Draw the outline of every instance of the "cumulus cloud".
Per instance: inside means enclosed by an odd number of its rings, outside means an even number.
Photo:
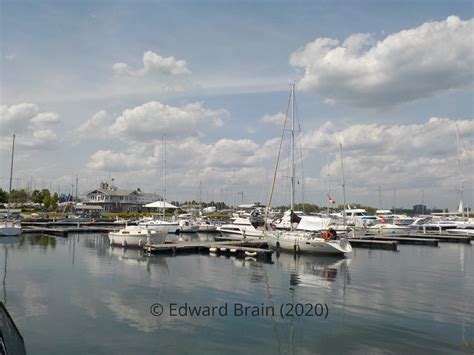
[[[272,115],[268,114],[263,117],[262,120],[265,123],[273,124],[279,126],[283,126],[283,123],[284,125],[286,115],[283,113],[280,112]]]
[[[2,143],[2,148],[8,148],[11,136],[14,132],[17,136],[17,144],[26,147],[34,149],[45,149],[53,147],[57,139],[56,133],[47,126],[52,124],[56,124],[60,122],[58,113],[52,112],[40,112],[39,108],[36,104],[26,103],[22,103],[10,106],[4,105],[0,106],[0,136]]]
[[[111,127],[111,133],[124,138],[133,139],[158,139],[164,134],[170,137],[185,137],[197,133],[202,133],[210,127],[219,127],[223,125],[223,119],[228,116],[228,112],[222,109],[216,110],[207,109],[203,107],[202,103],[198,102],[187,104],[181,107],[175,107],[163,104],[156,101],[152,101],[125,111],[119,116]]]
[[[77,131],[78,135],[82,138],[102,138],[108,136],[108,130],[113,122],[113,118],[104,110],[101,110],[96,113],[89,119],[80,125]]]
[[[306,150],[306,155],[313,151],[329,153],[334,156],[338,154],[339,142],[343,143],[345,157],[344,166],[347,177],[353,187],[373,187],[379,184],[402,187],[438,186],[453,189],[459,182],[457,169],[456,131],[459,127],[461,141],[466,142],[474,135],[474,120],[457,120],[434,117],[421,124],[392,125],[372,124],[358,124],[339,129],[328,121],[321,127],[302,136],[301,140],[303,149]],[[472,147],[463,144],[462,154],[463,170],[465,174],[472,175]],[[340,176],[340,162],[338,155],[329,167],[332,176]],[[326,177],[327,171],[325,166],[320,172],[320,184]]]
[[[118,76],[133,76],[142,77],[148,74],[155,73],[159,73],[173,75],[180,75],[190,73],[185,60],[176,60],[173,56],[167,57],[163,57],[158,54],[151,51],[146,51],[143,56],[143,68],[135,69],[124,63],[115,63],[113,66],[114,73]]]
[[[455,16],[450,16],[444,21],[427,22],[418,27],[398,32],[376,42],[371,34],[353,34],[341,43],[337,39],[325,38],[318,38],[290,55],[290,65],[303,68],[304,74],[298,84],[301,89],[313,92],[324,97],[330,102],[341,102],[364,107],[377,107],[390,106],[431,96],[441,92],[465,87],[472,85],[474,76],[474,51],[472,45],[472,36],[474,29],[474,19],[464,21]]]

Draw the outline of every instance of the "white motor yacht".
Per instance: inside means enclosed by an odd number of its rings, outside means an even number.
[[[168,221],[156,219],[144,219],[140,221],[139,220],[138,226],[143,227],[149,229],[161,230],[163,226],[164,227],[167,227],[168,233],[171,233],[176,234],[179,228],[179,223],[176,221]]]
[[[117,231],[112,231],[108,233],[109,240],[111,245],[119,245],[125,247],[142,247],[146,244],[162,244],[165,242],[168,232],[167,226],[162,226],[161,229],[157,228],[151,229],[145,228],[138,226],[127,226]]]
[[[217,228],[217,230],[222,233],[222,237],[215,237],[218,239],[246,239],[244,238],[253,239],[264,239],[264,231],[256,229],[251,223],[248,218],[243,218],[237,217],[231,219],[232,223],[225,224]]]

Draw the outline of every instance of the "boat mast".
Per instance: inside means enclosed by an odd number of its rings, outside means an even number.
[[[463,186],[464,180],[462,180],[461,163],[461,152],[460,145],[459,132],[459,128],[457,124],[456,126],[457,147],[458,172],[458,175],[460,180],[459,197],[460,198],[458,211],[460,208],[461,210],[461,217],[464,218],[464,213],[463,200],[462,202],[463,196]]]
[[[340,146],[341,166],[342,183],[343,197],[343,216],[344,226],[346,225],[346,221],[347,217],[346,212],[346,197],[345,184],[345,180],[343,164],[343,146],[341,141]]]
[[[166,193],[166,137],[164,134],[162,138],[163,150],[163,167],[164,181],[163,200],[162,217],[164,221],[165,219],[165,213]]]
[[[379,198],[379,209],[382,210],[382,200],[381,189],[381,185],[378,186]]]
[[[10,175],[9,184],[9,188],[8,203],[7,216],[11,215],[10,214],[11,195],[12,185],[13,168],[14,156],[15,135],[16,134],[13,134],[12,151],[11,160]]]
[[[292,212],[294,211],[295,197],[295,95],[294,91],[295,87],[295,83],[291,83],[291,99],[292,111],[291,119],[292,117],[291,124],[291,156],[290,160],[291,168],[291,177],[290,175],[291,183],[291,190],[290,211]],[[291,219],[291,214],[290,217]]]
[[[327,196],[326,201],[327,213],[329,217],[330,211],[330,204],[329,200],[330,192],[330,158],[328,154],[327,159]]]

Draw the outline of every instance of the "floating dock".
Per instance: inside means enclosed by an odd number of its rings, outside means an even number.
[[[371,237],[369,237],[365,239],[349,239],[350,244],[354,248],[361,248],[378,249],[396,251],[398,250],[398,243],[399,242],[390,240],[391,241],[368,239]]]
[[[218,254],[230,256],[233,255],[241,257],[252,257],[266,261],[271,261],[271,257],[274,251],[266,247],[266,243],[259,241],[232,241],[210,242],[180,242],[160,244],[148,244],[144,246],[144,250],[149,254],[163,254],[163,253],[175,255],[179,253],[205,252],[211,254]]]
[[[418,245],[438,247],[438,244],[439,240],[434,238],[415,238],[400,236],[368,236],[364,239],[368,239],[376,241],[395,241],[399,243],[399,244]],[[351,242],[352,244],[352,239]]]
[[[117,227],[113,228],[109,227],[90,227],[82,226],[84,227],[59,228],[37,227],[30,226],[29,228],[22,228],[22,234],[45,234],[54,236],[67,237],[71,233],[108,233],[109,231],[117,229]]]

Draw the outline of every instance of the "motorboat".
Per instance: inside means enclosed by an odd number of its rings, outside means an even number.
[[[375,220],[372,225],[366,227],[365,230],[367,235],[410,235],[414,229],[414,228],[410,226],[402,225],[391,223],[384,223],[383,220]]]
[[[217,226],[211,222],[207,220],[200,220],[202,221],[197,221],[198,231],[199,232],[216,232],[217,230]]]
[[[178,233],[179,225],[180,224],[176,221],[167,221],[158,219],[148,218],[147,219],[143,219],[138,222],[138,226],[143,227],[147,229],[161,230],[164,227],[168,228],[167,229],[167,233],[171,233],[175,234]]]
[[[195,233],[199,230],[199,226],[190,219],[179,219],[178,222],[179,227],[178,228],[176,231],[176,233]]]
[[[108,233],[109,240],[111,245],[119,245],[125,247],[142,247],[146,244],[163,244],[165,241],[168,233],[168,229],[166,226],[162,226],[161,229],[157,227],[152,229],[146,228],[139,226],[127,226],[117,231],[112,231]]]
[[[222,234],[221,238],[216,236],[217,239],[264,239],[264,231],[256,228],[252,224],[248,218],[235,217],[231,219],[233,223],[224,224],[216,229]]]

